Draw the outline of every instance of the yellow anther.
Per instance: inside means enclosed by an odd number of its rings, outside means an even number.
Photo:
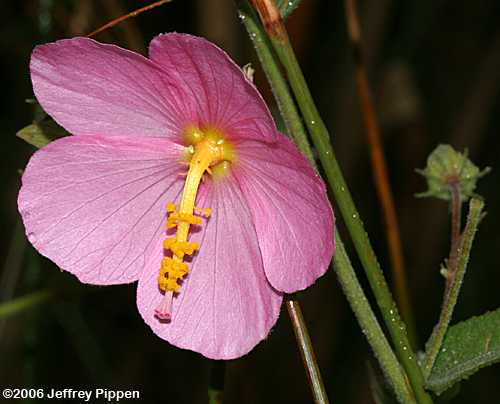
[[[175,212],[176,208],[176,205],[174,203],[170,202],[166,205],[166,211],[169,213]]]
[[[187,272],[187,268],[185,269],[173,268],[169,273],[169,278],[176,279],[181,279],[185,276]]]
[[[164,240],[163,245],[164,249],[171,250],[175,256],[181,258],[185,255],[193,255],[194,251],[198,249],[198,244],[195,242],[182,241],[178,241],[174,238],[168,238]]]
[[[167,272],[163,265],[162,266],[160,269],[160,273],[158,279],[158,283],[159,287],[162,291],[166,291]]]
[[[158,278],[158,284],[159,288],[163,291],[166,291],[167,289],[167,278],[165,276],[161,275]]]
[[[166,238],[163,243],[163,248],[169,250],[177,241],[175,237],[173,238]]]
[[[184,255],[191,255],[195,252],[194,251],[198,249],[198,244],[195,242],[189,242],[185,241],[187,242],[178,242],[170,248],[172,250],[173,254],[182,259]]]
[[[189,224],[192,225],[198,225],[202,223],[202,220],[198,217],[194,215],[187,213],[172,212],[169,216],[167,220],[167,228],[171,228],[177,226],[180,222],[184,222]]]
[[[199,247],[198,248],[198,243],[194,242],[183,242],[182,248],[183,248],[185,254],[190,255],[192,255]]]
[[[168,277],[178,279],[184,277],[187,272],[188,272],[188,268],[187,264],[177,260],[175,260],[169,257],[165,257],[162,261],[162,267],[160,271],[160,275],[164,274],[168,274]]]
[[[165,272],[169,272],[168,271],[171,267],[172,266],[171,261],[172,263],[172,258],[168,257],[164,257],[162,261],[162,263],[161,270]],[[164,241],[164,245],[165,247],[165,243]]]
[[[179,290],[180,286],[177,282],[177,280],[175,279],[167,278],[165,284],[166,286],[166,290],[174,292],[176,292]]]

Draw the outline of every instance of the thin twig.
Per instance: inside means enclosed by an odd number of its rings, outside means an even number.
[[[137,25],[136,20],[131,20],[125,24],[121,24],[118,28],[121,32],[128,49],[134,50],[140,53],[145,54],[145,42],[142,34]],[[111,18],[122,15],[126,13],[120,0],[107,0],[102,2],[103,7],[107,10],[107,15]]]
[[[395,286],[396,298],[407,326],[409,336],[415,347],[416,337],[415,327],[406,275],[403,251],[399,227],[392,190],[390,185],[377,116],[375,110],[372,92],[368,79],[367,69],[362,48],[362,35],[357,8],[356,0],[345,0],[347,26],[355,60],[357,88],[361,102],[361,106],[365,124],[367,139],[370,151],[372,169],[379,202],[382,208],[387,233],[387,238]]]
[[[131,12],[125,15],[119,17],[105,24],[99,28],[87,35],[87,37],[92,37],[112,27],[129,18],[134,17],[140,14],[145,11],[147,11],[167,3],[171,2],[173,0],[160,0]]]

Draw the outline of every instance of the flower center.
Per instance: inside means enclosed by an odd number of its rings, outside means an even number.
[[[201,180],[206,172],[216,177],[223,176],[227,171],[230,164],[234,159],[234,155],[231,145],[226,142],[221,132],[213,129],[201,130],[190,126],[185,132],[185,138],[188,145],[187,149],[187,156],[189,167],[179,207],[170,201],[165,208],[169,215],[167,221],[167,228],[177,228],[175,237],[166,238],[163,245],[164,249],[172,252],[172,257],[167,256],[163,258],[158,279],[159,289],[165,292],[163,299],[155,314],[160,320],[170,320],[173,294],[179,291],[181,285],[178,283],[188,274],[188,267],[184,260],[185,255],[192,255],[199,247],[197,243],[188,241],[190,228],[193,225],[200,225],[202,222],[201,215],[208,219],[211,214],[211,208],[195,208],[195,201]]]

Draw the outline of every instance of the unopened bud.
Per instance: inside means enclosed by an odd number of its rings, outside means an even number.
[[[428,187],[428,191],[415,195],[418,197],[434,197],[445,200],[451,200],[451,187],[458,187],[462,201],[468,200],[474,193],[478,179],[485,175],[490,171],[489,166],[482,171],[467,158],[467,151],[461,153],[456,151],[449,145],[440,145],[428,156],[426,169],[416,171],[425,177],[427,181]]]

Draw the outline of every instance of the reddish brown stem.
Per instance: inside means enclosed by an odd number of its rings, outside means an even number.
[[[301,309],[299,302],[294,295],[286,295],[285,300],[289,316],[291,320],[297,343],[307,375],[310,386],[313,394],[314,400],[316,404],[328,404],[329,402],[328,398],[322,379],[313,348]]]
[[[462,202],[460,192],[460,185],[457,181],[450,183],[451,202],[450,200],[451,208],[451,235],[450,252],[447,265],[447,272],[445,292],[445,296],[447,295],[448,291],[453,283],[458,263],[459,251],[461,240],[461,212]]]
[[[140,14],[145,11],[147,11],[172,1],[173,0],[160,0],[131,12],[125,15],[119,17],[105,24],[99,28],[87,35],[87,37],[92,37],[112,27],[129,18],[134,17]]]

